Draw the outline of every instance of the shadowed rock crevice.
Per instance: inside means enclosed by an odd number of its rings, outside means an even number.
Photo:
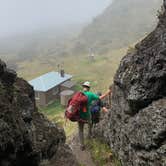
[[[107,142],[122,161],[122,165],[127,166],[166,166],[166,93],[166,24],[166,12],[163,6],[161,14],[159,17],[159,22],[155,30],[151,33],[143,40],[135,46],[135,50],[131,53],[128,53],[121,61],[119,68],[116,73],[114,80],[112,99],[112,107],[109,115],[105,116],[94,132],[96,136]]]

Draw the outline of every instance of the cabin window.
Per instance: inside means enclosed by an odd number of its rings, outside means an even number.
[[[40,95],[39,92],[35,92],[35,99],[39,100],[40,99]]]
[[[59,89],[58,88],[54,88],[53,91],[53,95],[57,95],[59,91]]]

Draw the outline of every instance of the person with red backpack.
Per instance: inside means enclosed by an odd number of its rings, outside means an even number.
[[[84,138],[84,127],[85,123],[88,123],[88,136],[90,139],[91,135],[92,122],[91,117],[91,110],[90,110],[92,102],[96,100],[102,99],[109,95],[111,92],[111,90],[109,90],[104,94],[100,96],[99,96],[94,93],[90,92],[90,87],[91,89],[90,82],[87,81],[82,84],[83,89],[83,93],[87,98],[87,102],[86,111],[82,109],[79,110],[80,121],[78,121],[79,136],[81,147],[80,145],[81,150],[84,150],[85,149]]]

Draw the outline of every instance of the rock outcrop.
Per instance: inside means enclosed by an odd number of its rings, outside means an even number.
[[[96,136],[104,138],[121,160],[123,166],[166,166],[166,1],[164,1],[163,9],[159,17],[159,21],[158,25],[154,31],[148,35],[145,39],[135,46],[135,51],[126,55],[122,60],[114,79],[112,99],[112,108],[108,116],[103,119],[95,131]]]
[[[69,147],[65,143],[65,136],[64,131],[55,124],[49,121],[41,114],[37,110],[35,104],[34,93],[33,89],[27,82],[20,78],[18,78],[15,72],[7,68],[4,62],[0,60],[0,166],[37,166],[41,165],[43,166],[47,165],[52,166],[61,166],[59,165],[68,166],[77,166],[78,164]],[[46,160],[48,162],[42,162]]]

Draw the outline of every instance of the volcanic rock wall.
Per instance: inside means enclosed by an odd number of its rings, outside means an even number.
[[[112,108],[109,114],[101,122],[95,130],[95,135],[105,140],[112,148],[121,160],[123,166],[166,166],[166,10],[165,12],[166,5],[166,1],[164,1],[164,6],[159,17],[159,23],[155,30],[151,33],[141,42],[135,46],[135,51],[126,55],[122,60],[114,79],[114,82],[112,98]]]
[[[65,145],[65,135],[63,130],[59,128],[56,124],[50,122],[41,114],[37,110],[35,104],[34,96],[34,92],[31,86],[27,82],[20,78],[18,78],[15,72],[7,68],[4,62],[0,60],[0,166],[37,166],[46,161],[47,164],[42,164],[42,166],[46,165],[53,166],[61,166],[59,165],[68,166],[77,166],[78,164],[75,158],[72,154],[71,151],[67,145]]]

